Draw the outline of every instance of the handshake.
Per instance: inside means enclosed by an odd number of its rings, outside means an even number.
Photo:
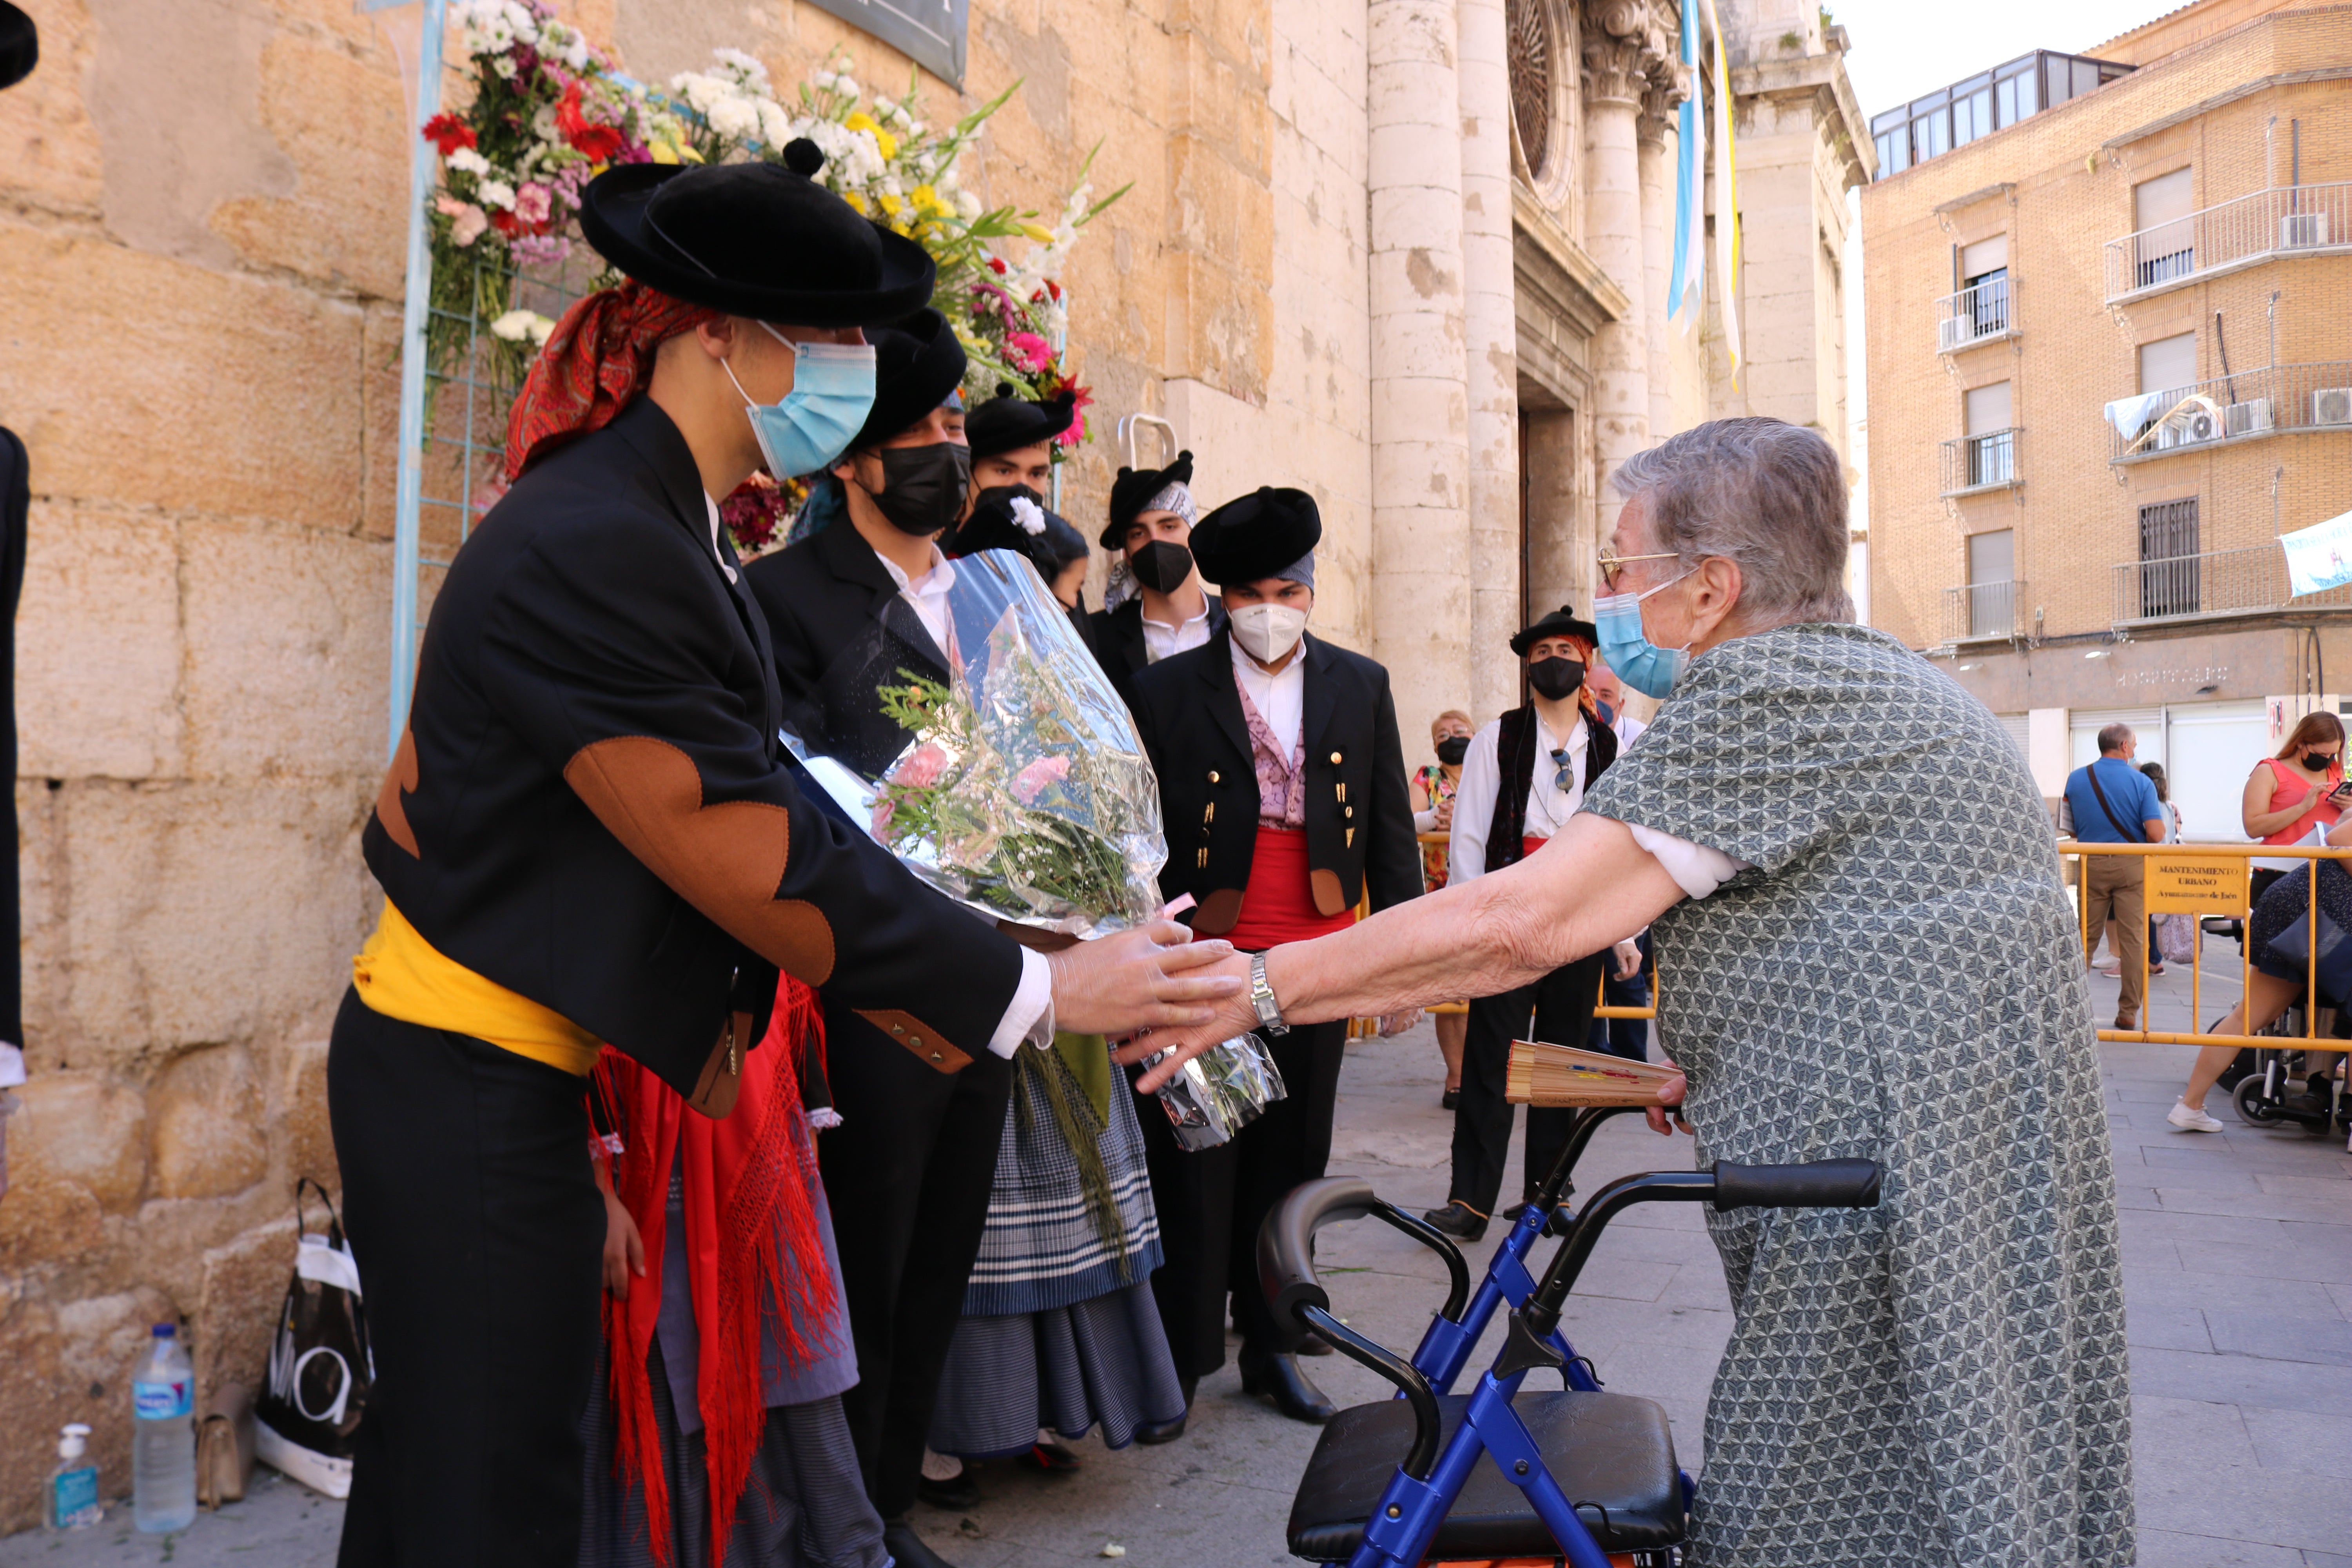
[[[1073,945],[1050,953],[1055,1026],[1070,1032],[1106,1035],[1120,1042],[1113,1058],[1128,1066],[1160,1051],[1170,1052],[1136,1085],[1140,1093],[1157,1092],[1186,1060],[1258,1025],[1248,996],[1249,959],[1223,940],[1193,940],[1189,928],[1164,917],[1120,933]]]

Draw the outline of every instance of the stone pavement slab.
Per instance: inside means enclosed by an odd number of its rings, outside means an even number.
[[[2215,1100],[2228,1133],[2182,1134],[2161,1121],[2194,1053],[2187,1047],[2108,1046],[2102,1054],[2123,1213],[2142,1568],[2352,1568],[2352,1166],[2340,1142],[2243,1127]],[[1232,1365],[1202,1383],[1186,1436],[1173,1445],[1111,1453],[1087,1438],[1080,1473],[1049,1477],[1000,1463],[980,1468],[981,1503],[964,1513],[917,1510],[926,1539],[960,1568],[1100,1563],[1106,1545],[1124,1547],[1123,1566],[1287,1563],[1283,1522],[1318,1433],[1244,1395]],[[1654,1398],[1668,1412],[1681,1463],[1702,1472],[1705,1402],[1732,1319],[1719,1264],[1696,1209],[1661,1206],[1631,1210],[1607,1232],[1563,1321],[1612,1391]],[[1438,1110],[1439,1063],[1428,1026],[1351,1047],[1341,1088],[1332,1170],[1366,1177],[1383,1196],[1412,1209],[1441,1205],[1446,1194],[1451,1116]],[[0,1568],[80,1568],[165,1562],[215,1568],[322,1568],[332,1562],[341,1510],[265,1473],[249,1500],[165,1542],[131,1534],[122,1507],[104,1528],[60,1540],[34,1533],[0,1541]],[[1356,1223],[1325,1231],[1318,1254],[1339,1312],[1356,1328],[1394,1347],[1410,1348],[1445,1293],[1438,1259],[1386,1226]],[[1688,1167],[1691,1145],[1619,1118],[1596,1136],[1578,1179],[1584,1194],[1634,1170]],[[1341,1357],[1309,1362],[1313,1377],[1341,1405],[1385,1397],[1388,1385]],[[1468,1251],[1475,1272],[1491,1253],[1500,1228]],[[2207,1013],[2232,1004],[2208,973]],[[2115,982],[2095,978],[2095,998],[2112,1012]],[[2187,1019],[2186,986],[2164,1005]]]

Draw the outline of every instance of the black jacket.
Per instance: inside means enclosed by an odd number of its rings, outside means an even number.
[[[874,1020],[945,1071],[984,1050],[1021,979],[1020,951],[918,882],[886,852],[811,805],[795,786],[775,736],[782,709],[763,618],[747,586],[727,582],[691,451],[659,406],[643,397],[609,426],[548,458],[520,479],[458,553],[432,607],[407,731],[362,837],[366,861],[394,905],[445,955],[560,1014],[643,1062],[691,1099],[724,1058],[730,1022],[738,1043],[758,1038],[780,965]],[[920,1021],[901,1007],[919,996]]]
[[[1106,610],[1094,612],[1090,616],[1091,640],[1097,660],[1130,710],[1136,705],[1132,679],[1150,666],[1143,629],[1139,593]],[[1208,626],[1213,637],[1223,633],[1229,621],[1217,595],[1204,593],[1208,613]]]
[[[813,538],[752,563],[743,573],[766,618],[787,725],[813,748],[833,754],[866,775],[878,774],[903,749],[910,736],[882,711],[875,694],[879,686],[904,684],[902,670],[943,682],[949,678],[943,655],[874,550],[845,518]]]
[[[1318,911],[1332,916],[1354,906],[1367,887],[1375,911],[1423,891],[1420,858],[1387,671],[1379,663],[1307,635],[1301,730],[1307,778],[1305,819],[1312,893]],[[1211,936],[1234,928],[1254,858],[1259,803],[1254,761],[1226,632],[1221,629],[1207,644],[1153,664],[1134,678],[1135,722],[1159,778],[1169,854],[1160,882],[1170,900],[1189,891],[1200,906],[1191,923]]]

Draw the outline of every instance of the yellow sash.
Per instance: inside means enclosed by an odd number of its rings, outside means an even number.
[[[581,1077],[591,1071],[602,1048],[602,1041],[557,1013],[482,976],[438,952],[387,900],[378,925],[352,963],[354,985],[362,1002],[381,1015],[421,1026],[466,1035]]]

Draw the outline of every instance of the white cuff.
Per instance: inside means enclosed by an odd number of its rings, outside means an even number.
[[[1750,868],[1751,863],[1740,860],[1719,850],[1637,825],[1626,825],[1638,847],[1654,856],[1690,899],[1704,899],[1741,870]]]
[[[1437,815],[1436,809],[1433,807],[1425,810],[1415,812],[1413,816],[1416,833],[1427,833],[1434,831]]]
[[[1024,1043],[1040,1047],[1051,1044],[1055,1024],[1049,962],[1042,953],[1024,946],[1020,949],[1023,962],[1022,975],[1014,995],[988,1047],[992,1053],[1009,1059]]]

